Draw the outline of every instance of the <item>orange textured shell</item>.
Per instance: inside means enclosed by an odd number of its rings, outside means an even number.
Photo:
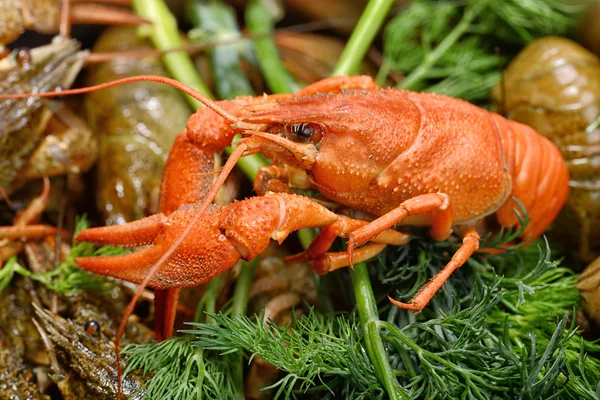
[[[474,223],[486,216],[498,211],[498,221],[505,226],[514,226],[518,221],[513,209],[517,205],[510,199],[511,195],[520,199],[532,220],[525,234],[529,237],[539,236],[557,214],[568,195],[568,172],[561,155],[553,144],[527,126],[510,121],[467,102],[440,95],[390,89],[364,91],[344,91],[335,97],[322,94],[284,99],[266,110],[262,107],[248,107],[243,120],[253,123],[288,125],[301,122],[321,124],[325,133],[318,147],[315,166],[309,171],[311,181],[323,195],[341,204],[378,216],[385,214],[403,201],[420,194],[442,192],[449,195],[454,208],[454,220],[457,225]],[[419,216],[406,219],[406,225],[429,225],[429,216]]]

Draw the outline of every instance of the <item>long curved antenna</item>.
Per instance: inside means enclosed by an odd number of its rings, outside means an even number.
[[[100,84],[83,88],[71,89],[39,93],[28,93],[0,94],[0,99],[23,99],[33,97],[41,97],[41,98],[62,96],[67,95],[73,95],[84,94],[128,83],[145,81],[166,84],[175,88],[194,98],[225,119],[228,123],[238,123],[240,120],[220,107],[210,98],[196,90],[174,79],[160,76],[150,75],[142,75],[123,78]]]

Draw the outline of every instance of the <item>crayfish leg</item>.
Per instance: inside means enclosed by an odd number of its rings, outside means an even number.
[[[312,270],[319,275],[323,275],[329,272],[345,267],[349,266],[348,258],[348,254],[345,250],[341,252],[329,252],[311,263]],[[376,256],[384,250],[387,245],[385,244],[374,243],[372,244],[368,244],[354,251],[352,255],[352,263],[354,264],[366,261]]]
[[[53,235],[57,232],[56,228],[51,226],[34,224],[30,225],[30,223],[36,220],[43,212],[47,206],[50,190],[50,182],[49,178],[45,177],[43,190],[41,194],[32,201],[25,210],[18,215],[14,220],[14,226],[0,227],[0,268],[2,267],[3,261],[12,256],[18,254],[22,251],[24,242],[10,242],[11,240],[20,239],[35,239]]]
[[[301,262],[310,262],[312,268],[315,273],[322,275],[337,269],[350,265],[347,252],[328,252],[336,237],[343,237],[363,226],[367,225],[368,221],[346,218],[342,218],[332,224],[325,227],[313,241],[306,251],[286,258],[285,262],[289,264]],[[387,230],[371,239],[372,243],[354,251],[352,255],[352,262],[355,263],[365,261],[377,255],[388,245],[395,245],[397,246],[405,244],[410,240],[410,235],[393,230]]]
[[[419,312],[425,307],[437,292],[449,278],[455,270],[459,268],[471,257],[473,253],[479,249],[480,240],[480,236],[474,228],[469,228],[464,232],[462,245],[456,252],[449,263],[435,276],[407,303],[400,302],[389,297],[390,302],[400,308]]]
[[[168,289],[158,289],[154,290],[155,298],[154,324],[156,337],[159,342],[169,338],[173,335],[173,331],[178,303],[180,288],[170,288]]]
[[[410,216],[422,214],[431,214],[431,227],[430,236],[436,240],[444,240],[452,233],[453,213],[452,206],[447,195],[442,193],[432,193],[413,197],[403,202],[397,207],[373,221],[349,234],[348,251],[348,257],[351,266],[352,253],[356,247],[360,246]]]

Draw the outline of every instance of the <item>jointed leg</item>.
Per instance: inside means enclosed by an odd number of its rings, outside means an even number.
[[[368,225],[367,221],[351,219],[352,218],[343,218],[324,228],[321,232],[313,241],[309,247],[305,252],[286,258],[285,262],[289,264],[300,262],[310,262],[314,272],[321,275],[349,265],[347,252],[328,252],[336,237],[346,237],[349,233],[354,231],[363,226]],[[352,262],[362,262],[375,256],[383,250],[388,245],[402,245],[408,243],[410,236],[406,234],[392,230],[386,230],[370,240],[374,243],[365,246],[355,251],[354,252]]]
[[[40,196],[34,199],[24,211],[14,219],[14,226],[0,227],[0,268],[3,261],[8,258],[21,252],[23,248],[23,242],[10,242],[11,240],[24,238],[31,239],[42,238],[56,233],[57,228],[47,225],[28,225],[32,222],[44,211],[47,205],[50,189],[50,182],[48,178],[44,178],[44,187]]]
[[[300,189],[310,189],[310,185],[308,181],[306,170],[288,165],[288,164],[281,165],[272,165],[260,168],[254,181],[254,189],[257,194],[262,195],[266,194],[267,192],[288,193],[292,192],[290,187]]]
[[[430,234],[433,239],[438,240],[443,240],[447,238],[452,231],[453,211],[447,195],[440,193],[434,193],[417,196],[405,201],[396,208],[373,221],[349,234],[348,249],[348,254],[349,260],[351,260],[354,249],[370,240],[379,234],[389,229],[409,216],[421,214],[431,214],[431,229]]]
[[[463,234],[463,242],[461,246],[454,255],[449,263],[434,277],[411,299],[409,303],[403,303],[390,298],[389,299],[393,304],[401,308],[416,311],[421,311],[429,302],[456,269],[460,268],[479,247],[480,241],[480,236],[474,228],[470,228]]]

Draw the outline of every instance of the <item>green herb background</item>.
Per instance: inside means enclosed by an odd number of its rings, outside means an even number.
[[[275,398],[370,399],[600,399],[600,361],[594,357],[600,346],[580,338],[573,316],[580,299],[575,284],[578,276],[559,262],[548,243],[542,239],[525,249],[515,249],[492,257],[475,256],[448,281],[423,312],[416,315],[389,305],[387,295],[406,301],[447,263],[458,246],[457,238],[440,243],[419,236],[406,246],[388,249],[367,265],[359,263],[354,271],[339,271],[319,281],[322,286],[336,284],[351,297],[355,312],[337,313],[324,307],[283,327],[260,322],[260,317],[244,315],[254,267],[247,263],[237,282],[233,299],[224,310],[214,310],[219,278],[211,282],[193,323],[183,336],[152,345],[128,345],[124,350],[129,372],[138,368],[150,374],[144,399],[243,399],[243,368],[256,356],[262,357],[285,373],[272,388]],[[568,35],[582,6],[557,0],[487,0],[453,1],[415,0],[406,8],[394,9],[392,0],[370,0],[333,74],[354,74],[376,35],[383,34],[384,61],[377,78],[381,83],[391,71],[405,75],[397,87],[442,93],[486,105],[492,88],[500,81],[500,70],[526,43],[545,35]],[[249,0],[245,14],[247,30],[261,39],[223,48],[217,45],[210,54],[214,70],[229,71],[232,84],[218,87],[219,98],[230,98],[248,91],[249,84],[237,66],[240,57],[258,63],[272,92],[293,92],[299,86],[282,66],[270,34],[277,22],[266,1]],[[34,275],[12,259],[0,270],[0,290],[18,272],[63,293],[85,289],[106,290],[106,282],[76,269],[69,259],[50,275]],[[241,36],[232,10],[219,1],[187,1],[194,29],[192,39],[197,41],[214,34]],[[134,0],[134,7],[140,15],[158,25],[147,33],[159,49],[178,47],[177,25],[161,0]],[[164,59],[173,76],[207,93],[183,53],[169,53]],[[256,157],[247,159],[242,168],[250,178],[264,161]],[[114,249],[93,250],[80,244],[72,253],[79,255],[106,254]],[[312,231],[302,231],[301,242],[310,242]],[[324,289],[321,304],[331,304]],[[216,16],[207,27],[207,12]],[[507,240],[505,235],[493,244]]]

